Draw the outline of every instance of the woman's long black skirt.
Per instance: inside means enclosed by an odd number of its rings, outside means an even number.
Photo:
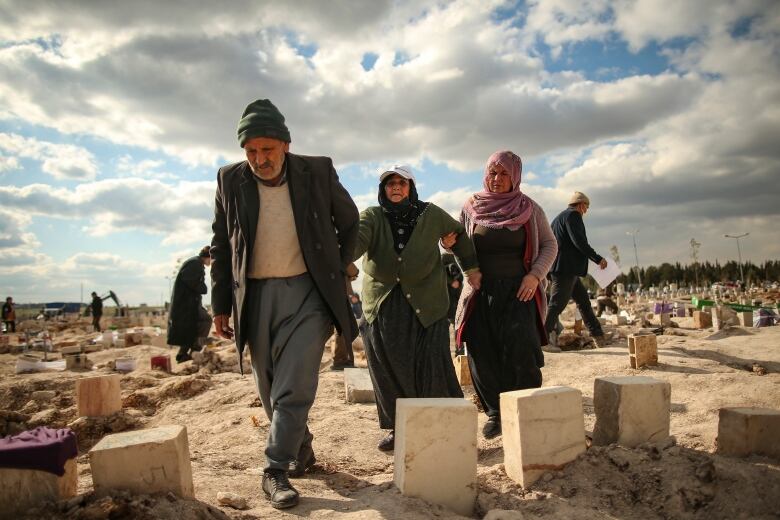
[[[464,397],[455,373],[449,347],[449,326],[446,316],[424,329],[397,284],[381,305],[376,319],[371,324],[361,319],[361,327],[368,365],[375,392],[380,425],[381,429],[395,429],[396,398]]]
[[[473,295],[476,300],[464,330],[464,336],[474,388],[488,416],[495,417],[500,416],[499,393],[542,386],[542,369],[544,362],[538,325],[538,310],[534,301],[522,302],[515,297],[522,279],[518,279],[483,279],[480,290]]]

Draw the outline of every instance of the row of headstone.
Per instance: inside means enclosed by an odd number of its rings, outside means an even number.
[[[465,399],[398,399],[395,429],[394,482],[402,494],[421,498],[467,516],[472,515],[477,493],[477,408]],[[500,396],[505,470],[510,478],[527,488],[547,472],[561,470],[586,450],[582,394],[578,389],[562,386],[505,392]],[[668,382],[644,376],[596,378],[594,385],[594,406],[596,418],[592,440],[595,445],[617,444],[628,447],[665,441],[670,435],[671,386]],[[743,456],[755,453],[780,458],[780,410],[756,408],[724,408],[719,411],[718,452],[725,455]]]
[[[194,490],[186,426],[172,425],[108,435],[99,441],[89,452],[92,479],[95,491],[123,489],[138,493],[172,492],[183,497],[194,497]],[[78,477],[76,462],[77,451],[73,450],[65,459],[62,451],[68,449],[67,442],[74,435],[68,430],[58,434],[56,430],[51,430],[50,437],[58,440],[46,442],[34,441],[28,431],[9,441],[17,442],[16,449],[29,438],[32,444],[24,447],[29,459],[66,460],[62,468],[30,469],[28,462],[20,465],[4,464],[0,469],[0,516],[18,514],[47,500],[61,500],[76,496]],[[76,381],[76,396],[79,415],[89,417],[109,416],[122,410],[119,374],[86,377]],[[4,455],[0,445],[0,457]]]

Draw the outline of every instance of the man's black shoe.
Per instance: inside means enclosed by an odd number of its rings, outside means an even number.
[[[290,464],[290,468],[288,474],[289,478],[299,478],[317,462],[311,445],[303,447],[299,453],[298,459]]]
[[[341,363],[337,364],[335,363],[331,365],[330,370],[333,371],[342,371],[346,368],[353,368],[355,367],[354,362],[350,362],[346,363]]]
[[[177,363],[181,363],[192,360],[192,357],[188,354],[178,354],[177,353],[176,358]]]
[[[483,436],[487,439],[491,439],[496,437],[502,433],[501,425],[501,421],[499,417],[489,417],[488,421],[487,421],[482,430]]]
[[[289,483],[287,472],[283,470],[268,469],[264,472],[262,482],[262,488],[265,494],[269,499],[272,506],[277,509],[283,509],[293,507],[299,503],[299,494],[295,488]]]
[[[387,436],[380,441],[377,447],[381,451],[394,451],[394,431],[391,431]]]

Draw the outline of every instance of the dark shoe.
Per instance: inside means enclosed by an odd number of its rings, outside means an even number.
[[[188,354],[177,354],[176,359],[177,363],[181,363],[192,360],[192,357]]]
[[[380,441],[377,447],[381,451],[394,451],[394,431],[391,431],[387,436]]]
[[[291,478],[299,478],[317,462],[311,445],[302,448],[297,460],[291,463],[288,475]]]
[[[295,488],[289,483],[287,472],[280,470],[269,469],[264,472],[262,482],[262,488],[265,494],[269,499],[272,506],[277,509],[283,509],[293,507],[299,503],[299,494]]]
[[[496,417],[489,417],[488,421],[487,421],[482,430],[483,436],[487,439],[491,439],[496,437],[501,434],[501,422],[500,418]]]
[[[353,368],[355,367],[354,362],[348,362],[346,363],[337,363],[339,364],[334,363],[330,368],[331,371],[342,371],[346,368]]]

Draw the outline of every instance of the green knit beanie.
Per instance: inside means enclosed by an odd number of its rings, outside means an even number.
[[[243,148],[246,142],[250,139],[258,137],[264,137],[276,139],[289,143],[291,140],[289,131],[285,124],[285,118],[273,104],[267,99],[259,99],[249,104],[246,108],[238,124],[237,133],[239,144]]]

